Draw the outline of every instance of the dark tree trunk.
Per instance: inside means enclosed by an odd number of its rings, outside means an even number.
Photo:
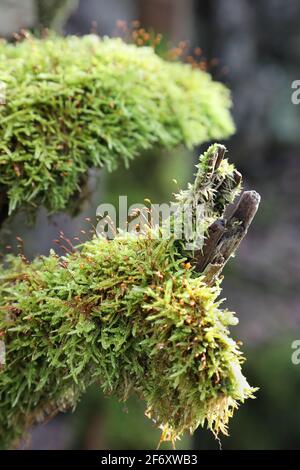
[[[6,192],[3,188],[0,188],[0,231],[2,227],[2,226],[7,218],[8,218],[8,200]]]

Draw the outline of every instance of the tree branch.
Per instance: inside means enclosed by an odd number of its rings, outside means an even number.
[[[206,212],[219,217],[212,223],[208,229],[206,239],[202,249],[195,251],[193,261],[197,272],[204,273],[208,283],[213,283],[220,274],[228,260],[234,253],[247,233],[253,219],[258,209],[260,201],[260,195],[255,191],[245,191],[242,195],[238,203],[230,216],[225,218],[224,214],[229,204],[234,201],[237,191],[241,184],[242,178],[241,174],[236,170],[223,176],[223,172],[218,172],[225,154],[225,147],[219,144],[212,153],[207,155],[206,160],[203,160],[196,178],[193,190],[198,203],[203,204],[203,195],[212,193],[213,197],[208,203]]]

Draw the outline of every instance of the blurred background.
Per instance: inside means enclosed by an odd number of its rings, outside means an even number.
[[[300,194],[300,106],[291,103],[292,82],[300,78],[300,0],[263,0],[259,2],[246,0],[109,0],[0,0],[0,36],[9,38],[23,27],[34,30],[43,25],[64,34],[86,34],[92,31],[104,35],[124,34],[116,26],[118,19],[130,23],[139,19],[142,27],[163,34],[164,40],[175,46],[180,40],[189,40],[191,48],[201,47],[203,58],[214,78],[227,84],[233,92],[233,111],[237,132],[226,144],[230,151],[230,158],[244,175],[244,187],[258,190],[262,197],[262,204],[254,223],[236,258],[226,268],[223,293],[228,307],[238,313],[240,322],[232,334],[244,343],[243,350],[247,358],[244,370],[251,384],[260,388],[256,400],[247,401],[235,415],[230,425],[230,437],[221,437],[222,449],[295,449],[300,447],[300,365],[291,364],[292,342],[300,338],[300,212],[299,208]],[[44,210],[40,210],[35,225],[30,227],[20,213],[4,226],[0,236],[2,251],[8,243],[17,251],[15,236],[21,235],[25,242],[25,252],[28,257],[48,252],[61,229],[69,236],[81,235],[83,239],[90,228],[85,217],[95,219],[96,207],[102,202],[117,202],[118,194],[128,194],[129,203],[140,202],[147,196],[154,202],[167,202],[176,188],[172,182],[173,177],[183,186],[191,179],[196,158],[206,145],[192,153],[179,149],[171,153],[156,149],[135,160],[129,172],[121,168],[113,174],[92,170],[76,211],[47,218]],[[74,413],[61,415],[47,424],[34,429],[22,447],[34,449],[152,449],[157,447],[159,434],[144,416],[143,404],[132,399],[124,405],[102,395],[99,389],[91,388]],[[198,430],[193,437],[186,436],[177,447],[183,449],[219,449],[219,443],[206,430]]]

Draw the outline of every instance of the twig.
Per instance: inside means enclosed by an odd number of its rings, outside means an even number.
[[[231,173],[224,174],[224,167],[220,172],[220,167],[226,151],[225,147],[221,145],[216,145],[212,150],[205,155],[205,159],[200,162],[199,171],[196,177],[194,185],[190,190],[193,194],[188,199],[196,201],[196,204],[206,204],[206,212],[217,218],[209,227],[204,245],[201,250],[195,251],[193,258],[194,265],[197,272],[205,274],[207,282],[213,282],[222,271],[229,258],[232,256],[247,233],[249,227],[258,209],[260,201],[260,195],[255,191],[247,191],[243,193],[231,216],[225,218],[224,214],[229,204],[233,202],[241,186],[242,176],[236,169]]]
[[[213,243],[208,239],[203,251],[209,250],[209,245],[211,248],[209,255],[205,258],[211,261],[205,265],[203,263],[201,267],[208,281],[212,281],[221,273],[228,260],[234,253],[247,233],[253,219],[258,209],[260,202],[260,195],[255,191],[247,191],[242,194],[241,198],[230,218],[226,222],[226,227],[223,234],[219,239],[217,243]]]
[[[217,219],[209,228],[206,242],[204,245],[203,250],[198,250],[195,254],[195,264],[197,272],[202,272],[212,259],[213,254],[218,243],[224,233],[226,228],[224,219]]]

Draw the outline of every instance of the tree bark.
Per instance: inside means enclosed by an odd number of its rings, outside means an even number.
[[[208,251],[207,257],[210,261],[203,266],[202,264],[202,269],[208,282],[213,283],[216,277],[220,275],[229,258],[233,255],[246,235],[253,219],[258,209],[260,201],[260,195],[255,191],[245,191],[242,195],[239,202],[230,218],[227,220],[223,220],[224,228],[223,234],[215,241],[213,237],[209,236],[206,242],[204,252]]]
[[[194,255],[194,263],[196,271],[204,274],[208,283],[213,284],[222,271],[227,262],[237,249],[247,233],[260,204],[260,195],[255,191],[245,191],[241,196],[239,201],[230,215],[225,217],[228,202],[220,208],[221,217],[214,221],[209,228],[204,245],[201,250],[197,250]],[[219,194],[231,190],[240,185],[242,177],[238,171],[235,171],[232,181],[228,178],[219,183],[216,176],[217,171],[225,154],[225,149],[221,144],[218,148],[217,153],[212,155],[212,159],[208,163],[206,171],[196,183],[195,191],[201,192],[205,189],[209,188]],[[218,211],[218,202],[215,207]]]

